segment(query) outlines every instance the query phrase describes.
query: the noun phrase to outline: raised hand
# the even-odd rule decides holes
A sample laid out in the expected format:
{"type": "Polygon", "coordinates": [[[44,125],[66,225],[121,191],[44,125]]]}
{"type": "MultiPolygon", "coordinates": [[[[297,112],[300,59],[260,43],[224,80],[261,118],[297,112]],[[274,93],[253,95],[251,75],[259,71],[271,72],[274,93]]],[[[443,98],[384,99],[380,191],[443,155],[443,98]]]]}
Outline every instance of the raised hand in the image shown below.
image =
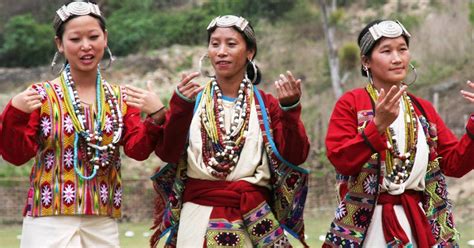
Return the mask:
{"type": "Polygon", "coordinates": [[[279,101],[281,106],[290,106],[298,102],[301,96],[301,79],[296,80],[290,71],[287,71],[287,75],[280,74],[280,78],[274,82],[277,90],[277,97],[279,101]]]}
{"type": "Polygon", "coordinates": [[[41,107],[41,97],[37,91],[30,87],[24,91],[13,97],[12,102],[12,106],[26,113],[31,113],[37,109],[41,107]]]}
{"type": "MultiPolygon", "coordinates": [[[[460,92],[463,97],[469,101],[469,102],[474,103],[474,93],[469,91],[463,90],[460,91],[460,92]]],[[[467,84],[471,89],[474,89],[474,83],[469,80],[468,79],[467,84]]]]}
{"type": "Polygon", "coordinates": [[[147,81],[147,91],[130,85],[126,85],[126,96],[127,94],[126,100],[127,104],[133,107],[139,108],[142,111],[147,114],[153,114],[157,111],[163,108],[164,104],[161,101],[158,95],[154,92],[151,81],[147,81]]]}
{"type": "Polygon", "coordinates": [[[181,94],[187,98],[190,99],[194,99],[200,91],[202,91],[205,86],[200,86],[198,83],[191,81],[195,78],[201,73],[197,72],[194,72],[187,74],[183,73],[181,82],[177,85],[177,89],[179,92],[181,94]]]}
{"type": "Polygon", "coordinates": [[[377,101],[375,109],[375,113],[374,122],[379,132],[379,133],[383,133],[393,122],[398,117],[400,108],[400,99],[408,86],[404,85],[399,88],[395,85],[390,88],[389,93],[385,93],[384,89],[380,89],[380,95],[377,101]]]}

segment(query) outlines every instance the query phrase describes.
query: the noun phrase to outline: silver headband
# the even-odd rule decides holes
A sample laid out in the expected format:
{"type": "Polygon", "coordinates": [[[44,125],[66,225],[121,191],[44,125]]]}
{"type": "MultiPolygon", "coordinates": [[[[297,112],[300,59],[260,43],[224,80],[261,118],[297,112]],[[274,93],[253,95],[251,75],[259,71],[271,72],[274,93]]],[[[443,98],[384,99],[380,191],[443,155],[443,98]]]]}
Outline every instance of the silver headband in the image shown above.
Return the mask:
{"type": "Polygon", "coordinates": [[[388,21],[383,21],[370,27],[368,32],[361,38],[359,46],[360,46],[361,52],[362,55],[366,55],[376,42],[378,40],[383,37],[391,38],[395,38],[403,35],[409,38],[411,37],[410,33],[406,30],[404,26],[398,21],[386,20],[388,21]]]}
{"type": "Polygon", "coordinates": [[[218,27],[235,27],[239,29],[242,33],[249,23],[245,18],[232,15],[226,15],[224,16],[219,16],[213,19],[210,23],[207,28],[207,30],[209,30],[217,26],[218,27]]]}
{"type": "Polygon", "coordinates": [[[59,17],[63,22],[67,20],[69,17],[74,15],[76,16],[80,16],[92,14],[99,16],[101,16],[101,13],[99,8],[98,5],[88,2],[72,2],[66,6],[65,4],[59,9],[56,12],[59,17]]]}

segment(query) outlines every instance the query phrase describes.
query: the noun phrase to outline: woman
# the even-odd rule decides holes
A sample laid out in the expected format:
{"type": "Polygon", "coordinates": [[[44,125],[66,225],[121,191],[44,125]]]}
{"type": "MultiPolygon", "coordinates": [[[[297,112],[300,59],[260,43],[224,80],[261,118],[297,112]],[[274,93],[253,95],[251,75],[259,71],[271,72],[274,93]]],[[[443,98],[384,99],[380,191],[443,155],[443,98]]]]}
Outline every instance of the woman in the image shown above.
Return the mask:
{"type": "Polygon", "coordinates": [[[0,140],[3,147],[3,155],[5,160],[16,165],[22,165],[35,156],[35,162],[31,172],[28,196],[24,213],[21,247],[35,247],[40,244],[44,247],[119,247],[119,238],[117,225],[115,218],[121,217],[122,190],[119,145],[123,145],[125,154],[137,160],[145,160],[155,148],[159,127],[155,122],[164,121],[163,105],[153,93],[131,87],[127,88],[127,104],[123,101],[125,97],[123,88],[107,83],[101,76],[99,65],[107,47],[107,33],[103,16],[95,3],[84,1],[72,1],[57,10],[54,22],[54,28],[56,32],[55,42],[59,53],[63,54],[66,60],[64,69],[55,80],[35,84],[14,97],[3,112],[3,132],[0,140]],[[140,110],[153,116],[144,122],[140,122],[140,110]]]}
{"type": "MultiPolygon", "coordinates": [[[[447,198],[445,176],[460,177],[473,169],[472,157],[474,153],[474,117],[469,118],[466,128],[466,133],[459,141],[445,125],[429,102],[406,92],[408,86],[405,82],[410,61],[409,41],[411,36],[401,23],[389,20],[378,20],[367,25],[360,33],[358,43],[361,50],[362,75],[368,77],[369,82],[365,88],[355,89],[343,95],[336,104],[330,120],[326,140],[328,157],[340,175],[341,182],[340,195],[342,199],[337,209],[335,218],[326,237],[325,247],[431,247],[437,245],[450,247],[456,245],[457,232],[454,226],[450,204],[447,198]]],[[[474,103],[474,94],[462,90],[461,96],[474,103]]],[[[474,83],[468,82],[469,87],[474,88],[474,83]]]]}
{"type": "Polygon", "coordinates": [[[290,245],[284,233],[284,226],[304,243],[302,215],[307,188],[306,171],[293,165],[303,163],[308,155],[309,144],[303,124],[300,119],[301,107],[299,103],[301,93],[300,80],[295,80],[292,74],[282,75],[275,83],[278,99],[257,89],[255,85],[260,82],[261,75],[253,60],[258,50],[254,30],[245,18],[234,16],[216,17],[208,26],[208,56],[215,73],[210,82],[202,86],[191,80],[200,73],[194,73],[184,77],[173,95],[156,151],[157,155],[166,162],[175,163],[162,168],[155,177],[159,195],[155,221],[157,232],[152,236],[151,245],[156,246],[160,237],[170,230],[168,245],[182,247],[212,247],[229,246],[260,247],[272,245],[286,247],[290,245]]]}

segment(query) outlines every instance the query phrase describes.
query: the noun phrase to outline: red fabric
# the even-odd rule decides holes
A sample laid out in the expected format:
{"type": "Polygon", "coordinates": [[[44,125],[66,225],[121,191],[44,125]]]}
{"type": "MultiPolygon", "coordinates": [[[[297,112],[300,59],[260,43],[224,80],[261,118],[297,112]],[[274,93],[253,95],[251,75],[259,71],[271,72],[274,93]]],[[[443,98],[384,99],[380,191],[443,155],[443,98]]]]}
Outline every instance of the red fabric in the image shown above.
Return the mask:
{"type": "MultiPolygon", "coordinates": [[[[280,153],[285,159],[294,164],[302,164],[308,156],[310,144],[303,124],[300,118],[301,112],[301,105],[295,108],[284,112],[279,106],[278,100],[271,95],[264,92],[260,91],[263,100],[268,110],[271,121],[271,129],[273,134],[273,138],[280,153]]],[[[170,107],[158,139],[158,143],[155,152],[164,162],[177,163],[181,154],[182,154],[186,144],[190,125],[193,116],[194,104],[187,102],[174,94],[170,101],[170,107]]]]}
{"type": "Polygon", "coordinates": [[[378,202],[379,205],[383,205],[382,216],[382,224],[384,236],[387,243],[391,243],[395,239],[402,241],[403,245],[407,245],[409,243],[409,239],[397,219],[393,206],[396,205],[402,205],[405,213],[410,224],[417,246],[422,248],[425,247],[430,247],[436,244],[436,242],[427,219],[424,213],[418,204],[422,198],[422,192],[412,191],[414,190],[409,190],[400,195],[391,195],[387,193],[383,193],[379,195],[378,202]]]}
{"type": "Polygon", "coordinates": [[[224,218],[230,221],[241,219],[244,214],[255,208],[263,202],[269,200],[269,191],[266,187],[257,186],[245,181],[236,181],[232,182],[226,181],[213,181],[188,178],[186,182],[185,190],[183,196],[183,202],[192,202],[201,205],[210,206],[214,207],[210,217],[211,219],[216,218],[224,218]]]}
{"type": "MultiPolygon", "coordinates": [[[[357,175],[362,167],[369,159],[373,152],[371,146],[378,152],[383,152],[386,148],[386,137],[378,132],[373,121],[369,121],[363,133],[358,133],[358,112],[363,110],[368,111],[372,111],[372,106],[370,98],[364,88],[359,88],[346,93],[338,100],[335,106],[330,119],[326,138],[327,156],[338,172],[344,175],[357,175]]],[[[455,177],[460,177],[474,169],[474,164],[470,159],[474,154],[474,141],[467,134],[463,135],[459,141],[452,132],[444,123],[430,103],[424,99],[416,98],[423,108],[426,113],[428,120],[434,124],[437,130],[438,140],[436,151],[442,158],[440,162],[440,167],[445,175],[455,177]]],[[[470,132],[474,134],[474,120],[472,116],[468,121],[466,129],[470,132]]],[[[418,116],[422,113],[415,104],[415,110],[418,116]]]]}
{"type": "MultiPolygon", "coordinates": [[[[3,121],[3,116],[4,115],[0,114],[0,138],[2,135],[2,129],[3,123],[2,125],[3,121]]],[[[1,142],[0,143],[0,157],[2,157],[3,151],[2,153],[3,147],[3,146],[1,142]]]]}
{"type": "MultiPolygon", "coordinates": [[[[21,165],[27,162],[36,155],[39,145],[42,142],[38,136],[40,124],[40,111],[39,109],[30,114],[25,113],[12,106],[10,101],[1,115],[4,117],[2,131],[0,134],[0,146],[3,147],[3,158],[7,161],[15,165],[21,165]]],[[[154,149],[159,133],[159,127],[154,125],[148,121],[141,122],[140,110],[129,106],[127,112],[123,118],[124,128],[122,135],[121,143],[124,147],[125,154],[130,157],[137,160],[146,160],[154,149]]]]}

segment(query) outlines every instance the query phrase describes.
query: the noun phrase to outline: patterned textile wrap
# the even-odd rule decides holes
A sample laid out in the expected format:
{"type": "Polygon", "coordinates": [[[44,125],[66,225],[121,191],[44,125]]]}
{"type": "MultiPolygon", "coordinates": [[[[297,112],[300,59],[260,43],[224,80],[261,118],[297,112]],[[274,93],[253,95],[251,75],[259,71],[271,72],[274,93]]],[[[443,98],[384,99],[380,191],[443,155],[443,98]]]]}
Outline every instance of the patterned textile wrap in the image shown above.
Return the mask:
{"type": "Polygon", "coordinates": [[[276,219],[268,204],[269,196],[269,192],[268,188],[255,185],[243,180],[235,181],[214,181],[188,178],[186,182],[186,188],[183,195],[183,201],[206,206],[213,206],[206,234],[205,242],[207,247],[242,247],[246,244],[245,241],[247,234],[250,239],[253,247],[291,247],[283,229],[276,219]]]}
{"type": "MultiPolygon", "coordinates": [[[[30,178],[30,187],[27,202],[23,215],[34,216],[69,215],[101,215],[116,218],[121,217],[122,189],[122,182],[120,172],[120,161],[118,153],[112,165],[99,170],[95,179],[87,181],[78,179],[73,167],[74,129],[70,116],[66,110],[64,96],[61,86],[48,82],[34,84],[32,88],[40,94],[42,103],[40,111],[41,125],[39,142],[40,148],[35,158],[35,166],[33,166],[30,178]]],[[[123,101],[120,87],[111,85],[125,116],[127,108],[123,101]]],[[[106,132],[104,136],[104,145],[112,142],[113,132],[106,132]]],[[[88,162],[80,161],[86,174],[90,174],[92,166],[88,166],[88,162]]],[[[111,111],[107,104],[106,109],[107,116],[111,116],[111,111]]]]}
{"type": "MultiPolygon", "coordinates": [[[[304,232],[303,214],[308,188],[308,171],[304,169],[291,164],[283,159],[278,152],[271,136],[270,119],[258,89],[254,85],[258,118],[263,135],[266,152],[270,162],[271,182],[272,187],[271,194],[270,206],[273,213],[280,224],[285,230],[300,241],[304,247],[308,247],[305,241],[304,232]]],[[[152,177],[158,193],[157,207],[159,208],[164,200],[166,203],[166,210],[156,210],[155,226],[151,229],[156,229],[155,233],[150,241],[152,247],[156,247],[160,238],[170,231],[170,235],[166,243],[165,247],[175,247],[177,238],[177,230],[179,222],[179,214],[182,204],[182,193],[184,189],[184,183],[186,171],[186,158],[182,157],[177,165],[173,164],[169,164],[152,177]]]]}
{"type": "MultiPolygon", "coordinates": [[[[327,234],[323,247],[343,247],[352,248],[363,247],[363,243],[370,223],[376,203],[379,191],[379,184],[384,176],[380,173],[385,164],[380,157],[380,154],[374,153],[369,161],[363,167],[358,175],[349,177],[343,176],[339,177],[338,185],[347,185],[348,191],[343,198],[336,210],[334,219],[327,234]]],[[[437,243],[437,247],[457,247],[458,233],[454,226],[452,211],[452,207],[447,197],[447,188],[444,175],[441,172],[439,164],[439,158],[436,151],[437,141],[437,131],[435,125],[427,120],[427,118],[422,114],[423,110],[414,96],[410,95],[414,102],[416,111],[426,137],[430,152],[429,157],[430,159],[425,180],[425,187],[423,203],[423,208],[432,230],[437,243]]],[[[358,112],[358,131],[361,132],[367,124],[373,117],[373,112],[370,110],[363,110],[358,112]],[[360,112],[369,113],[364,115],[360,112]]],[[[391,244],[391,247],[403,247],[399,244],[391,244]]]]}

